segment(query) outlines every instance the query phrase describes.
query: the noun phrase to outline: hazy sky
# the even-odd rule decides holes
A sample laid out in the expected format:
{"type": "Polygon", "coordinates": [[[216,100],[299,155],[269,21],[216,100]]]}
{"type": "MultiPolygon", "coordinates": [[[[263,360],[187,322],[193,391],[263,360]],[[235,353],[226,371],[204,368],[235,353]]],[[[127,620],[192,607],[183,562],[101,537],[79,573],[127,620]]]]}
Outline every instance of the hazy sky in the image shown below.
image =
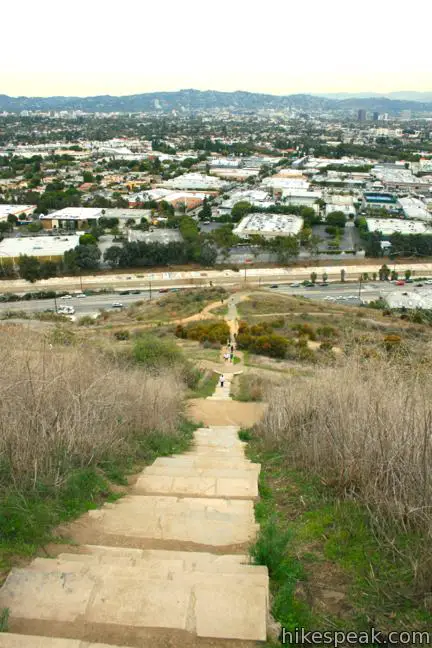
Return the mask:
{"type": "Polygon", "coordinates": [[[0,94],[33,96],[62,95],[126,94],[186,88],[257,91],[284,94],[299,92],[339,92],[411,90],[432,91],[432,51],[430,45],[432,2],[425,0],[400,5],[393,0],[269,0],[262,2],[247,0],[129,0],[123,3],[110,0],[76,0],[72,2],[57,0],[6,0],[1,9],[2,34],[1,39],[0,94]]]}

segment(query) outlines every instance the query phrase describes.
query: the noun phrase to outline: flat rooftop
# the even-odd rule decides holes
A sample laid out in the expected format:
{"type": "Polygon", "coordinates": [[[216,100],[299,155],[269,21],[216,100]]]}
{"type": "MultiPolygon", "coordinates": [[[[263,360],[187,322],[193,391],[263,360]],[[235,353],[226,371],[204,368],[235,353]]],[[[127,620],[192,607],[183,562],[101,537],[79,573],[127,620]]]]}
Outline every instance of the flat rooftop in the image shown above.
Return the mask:
{"type": "Polygon", "coordinates": [[[429,230],[423,223],[415,221],[409,221],[400,219],[386,218],[381,219],[375,218],[366,218],[369,232],[380,232],[385,235],[389,235],[397,232],[403,234],[422,234],[427,233],[432,234],[432,230],[429,230]]]}
{"type": "Polygon", "coordinates": [[[61,256],[67,251],[76,247],[79,243],[79,235],[55,236],[57,237],[50,236],[5,238],[0,243],[0,258],[17,257],[24,255],[40,257],[61,256]]]}
{"type": "Polygon", "coordinates": [[[249,215],[242,219],[238,226],[232,231],[239,236],[248,236],[254,234],[273,237],[278,236],[285,236],[296,235],[301,231],[303,224],[303,219],[299,216],[279,214],[257,213],[249,215]]]}
{"type": "Polygon", "coordinates": [[[428,211],[425,203],[418,199],[413,197],[399,198],[399,202],[406,216],[409,218],[428,221],[432,220],[432,213],[428,211]]]}
{"type": "Polygon", "coordinates": [[[48,214],[39,216],[41,220],[69,220],[73,221],[82,220],[90,220],[99,219],[102,215],[102,208],[68,207],[48,214]]]}
{"type": "Polygon", "coordinates": [[[6,219],[8,215],[12,214],[18,216],[21,214],[32,212],[36,207],[36,205],[27,205],[5,204],[0,204],[0,219],[6,219]]]}

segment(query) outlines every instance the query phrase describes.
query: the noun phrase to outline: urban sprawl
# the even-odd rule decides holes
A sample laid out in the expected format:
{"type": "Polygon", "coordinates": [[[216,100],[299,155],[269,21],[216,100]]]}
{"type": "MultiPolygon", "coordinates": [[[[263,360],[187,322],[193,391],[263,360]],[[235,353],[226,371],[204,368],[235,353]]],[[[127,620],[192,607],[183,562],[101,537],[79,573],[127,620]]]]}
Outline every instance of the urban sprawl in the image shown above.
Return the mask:
{"type": "Polygon", "coordinates": [[[158,267],[193,264],[207,267],[251,264],[338,263],[365,258],[422,260],[432,256],[432,116],[407,113],[385,114],[356,111],[346,115],[285,110],[238,111],[225,109],[211,111],[120,114],[69,112],[0,113],[0,274],[4,279],[22,277],[30,281],[97,269],[158,267]]]}

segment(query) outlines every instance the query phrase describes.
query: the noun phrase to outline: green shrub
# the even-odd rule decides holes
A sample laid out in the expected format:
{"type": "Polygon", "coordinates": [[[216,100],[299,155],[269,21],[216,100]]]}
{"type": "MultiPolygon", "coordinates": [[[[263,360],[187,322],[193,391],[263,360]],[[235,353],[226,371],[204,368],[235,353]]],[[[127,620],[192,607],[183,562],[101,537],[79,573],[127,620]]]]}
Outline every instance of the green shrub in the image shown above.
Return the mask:
{"type": "Polygon", "coordinates": [[[185,327],[181,325],[178,325],[175,331],[176,336],[182,339],[190,339],[204,343],[206,342],[224,344],[230,336],[230,330],[227,322],[220,320],[213,322],[199,322],[191,324],[185,327]]]}
{"type": "Polygon", "coordinates": [[[81,326],[87,326],[95,324],[95,320],[90,316],[88,315],[84,315],[86,316],[82,316],[78,321],[78,325],[81,326]]]}
{"type": "Polygon", "coordinates": [[[136,362],[145,366],[146,368],[153,369],[175,365],[183,362],[183,356],[181,350],[172,342],[168,340],[164,340],[152,335],[142,335],[134,342],[133,352],[133,356],[136,362]]]}
{"type": "Polygon", "coordinates": [[[319,337],[322,338],[329,339],[327,338],[331,338],[333,339],[338,337],[338,333],[337,329],[331,326],[327,325],[321,327],[319,327],[316,332],[319,337]]]}

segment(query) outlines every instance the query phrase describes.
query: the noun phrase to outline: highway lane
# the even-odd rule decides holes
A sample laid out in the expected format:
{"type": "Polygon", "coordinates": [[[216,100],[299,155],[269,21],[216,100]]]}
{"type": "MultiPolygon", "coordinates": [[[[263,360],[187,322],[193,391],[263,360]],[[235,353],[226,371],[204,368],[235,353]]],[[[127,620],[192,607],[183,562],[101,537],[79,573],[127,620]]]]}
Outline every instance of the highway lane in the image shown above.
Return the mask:
{"type": "MultiPolygon", "coordinates": [[[[407,284],[403,286],[396,286],[394,282],[382,282],[362,283],[361,292],[359,283],[331,283],[327,286],[318,285],[309,288],[303,287],[293,287],[288,284],[273,284],[278,286],[271,289],[270,285],[261,286],[266,292],[274,294],[285,294],[302,296],[314,300],[323,300],[327,297],[345,305],[358,305],[360,296],[362,301],[368,302],[385,296],[390,293],[398,293],[402,294],[408,291],[414,291],[421,294],[425,291],[431,291],[431,287],[416,288],[415,284],[407,284]]],[[[88,296],[84,298],[78,298],[74,296],[70,299],[57,298],[57,307],[64,305],[72,305],[75,310],[75,318],[87,315],[95,316],[102,309],[112,310],[114,303],[118,302],[127,307],[137,301],[150,299],[150,291],[143,288],[139,294],[120,295],[119,293],[112,293],[88,296]]],[[[23,311],[27,313],[40,312],[55,308],[55,301],[51,299],[0,303],[0,313],[7,311],[23,311]]],[[[162,296],[158,289],[152,290],[151,298],[156,299],[162,296]]],[[[245,284],[244,290],[252,290],[258,286],[245,284]]]]}

